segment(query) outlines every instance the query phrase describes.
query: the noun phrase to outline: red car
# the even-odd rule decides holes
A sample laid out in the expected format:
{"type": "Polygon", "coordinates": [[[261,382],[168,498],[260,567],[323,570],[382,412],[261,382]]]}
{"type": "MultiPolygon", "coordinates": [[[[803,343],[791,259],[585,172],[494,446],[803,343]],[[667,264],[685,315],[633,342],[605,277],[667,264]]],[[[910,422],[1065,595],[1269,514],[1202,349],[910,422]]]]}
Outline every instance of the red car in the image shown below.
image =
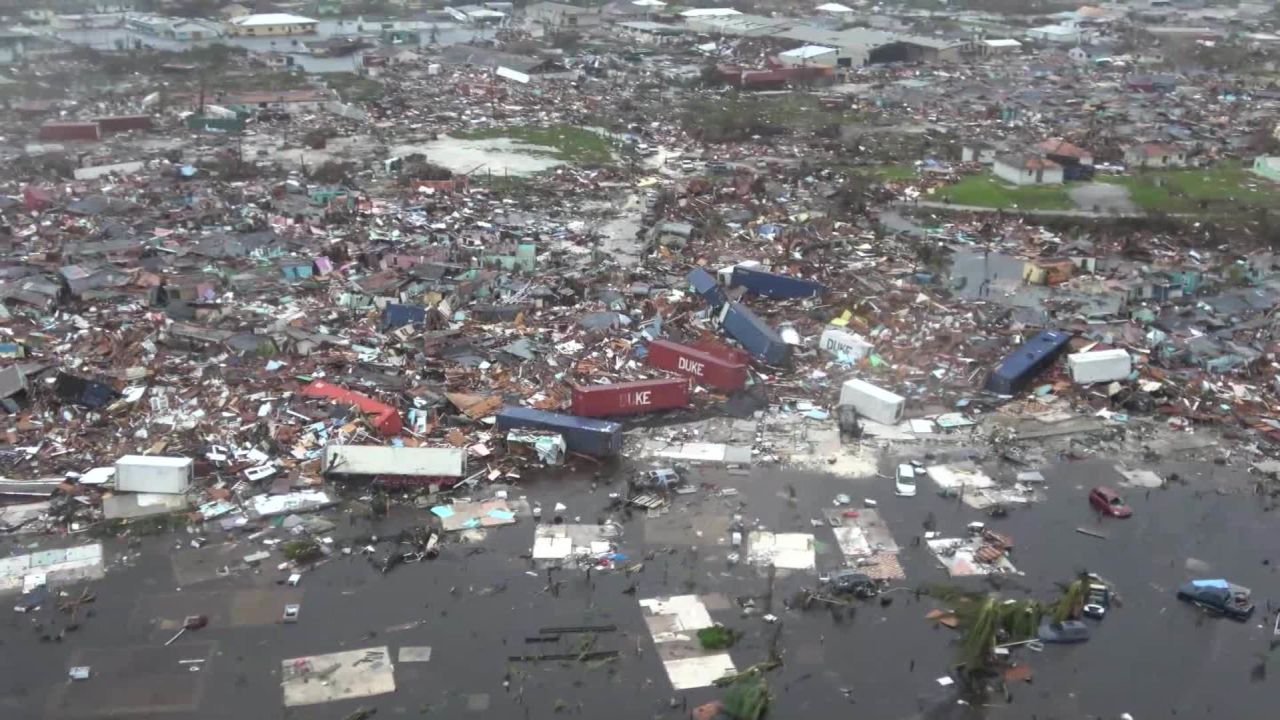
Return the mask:
{"type": "Polygon", "coordinates": [[[1089,494],[1089,502],[1095,509],[1104,514],[1119,518],[1129,518],[1132,514],[1132,510],[1115,490],[1107,487],[1096,487],[1089,494]]]}

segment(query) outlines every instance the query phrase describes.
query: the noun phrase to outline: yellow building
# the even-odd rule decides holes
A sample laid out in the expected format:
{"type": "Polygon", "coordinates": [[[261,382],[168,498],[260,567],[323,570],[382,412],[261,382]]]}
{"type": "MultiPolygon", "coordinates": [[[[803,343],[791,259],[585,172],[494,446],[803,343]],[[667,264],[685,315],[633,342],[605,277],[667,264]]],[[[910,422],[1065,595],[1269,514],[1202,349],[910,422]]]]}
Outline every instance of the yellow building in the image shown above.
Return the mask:
{"type": "Polygon", "coordinates": [[[300,35],[316,33],[318,20],[301,16],[283,13],[271,13],[269,14],[253,14],[232,18],[227,23],[228,32],[232,35],[250,37],[300,35]]]}

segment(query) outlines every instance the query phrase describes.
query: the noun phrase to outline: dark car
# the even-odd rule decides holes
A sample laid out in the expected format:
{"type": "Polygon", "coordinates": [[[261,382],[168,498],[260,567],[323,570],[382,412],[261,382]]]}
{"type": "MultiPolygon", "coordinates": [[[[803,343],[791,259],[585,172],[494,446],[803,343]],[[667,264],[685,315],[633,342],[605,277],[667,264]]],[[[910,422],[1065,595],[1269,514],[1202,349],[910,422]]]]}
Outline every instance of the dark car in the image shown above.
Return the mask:
{"type": "Polygon", "coordinates": [[[1089,627],[1083,622],[1078,620],[1067,620],[1060,622],[1045,622],[1040,625],[1038,632],[1038,640],[1047,643],[1071,643],[1088,641],[1090,634],[1089,627]]]}
{"type": "Polygon", "coordinates": [[[829,587],[833,592],[841,594],[851,594],[861,598],[873,597],[879,593],[879,585],[866,574],[848,570],[841,570],[832,574],[829,580],[829,587]]]}
{"type": "Polygon", "coordinates": [[[1089,502],[1095,509],[1104,514],[1119,518],[1127,518],[1132,515],[1132,511],[1117,491],[1107,487],[1096,487],[1089,493],[1089,502]]]}
{"type": "Polygon", "coordinates": [[[1180,587],[1177,592],[1178,599],[1189,602],[1210,613],[1223,615],[1239,621],[1249,620],[1256,607],[1251,598],[1251,589],[1232,584],[1222,579],[1206,579],[1204,580],[1193,580],[1180,587]]]}

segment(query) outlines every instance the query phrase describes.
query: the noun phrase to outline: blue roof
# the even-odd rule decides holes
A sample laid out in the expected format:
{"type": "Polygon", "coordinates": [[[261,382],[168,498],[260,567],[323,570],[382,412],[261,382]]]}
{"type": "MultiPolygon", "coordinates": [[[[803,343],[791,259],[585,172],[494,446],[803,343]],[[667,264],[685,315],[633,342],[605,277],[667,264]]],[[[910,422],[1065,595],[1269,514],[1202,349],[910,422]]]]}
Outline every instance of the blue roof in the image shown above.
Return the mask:
{"type": "Polygon", "coordinates": [[[1196,587],[1207,587],[1225,589],[1230,589],[1230,584],[1224,579],[1204,579],[1202,580],[1192,580],[1191,584],[1196,587]]]}

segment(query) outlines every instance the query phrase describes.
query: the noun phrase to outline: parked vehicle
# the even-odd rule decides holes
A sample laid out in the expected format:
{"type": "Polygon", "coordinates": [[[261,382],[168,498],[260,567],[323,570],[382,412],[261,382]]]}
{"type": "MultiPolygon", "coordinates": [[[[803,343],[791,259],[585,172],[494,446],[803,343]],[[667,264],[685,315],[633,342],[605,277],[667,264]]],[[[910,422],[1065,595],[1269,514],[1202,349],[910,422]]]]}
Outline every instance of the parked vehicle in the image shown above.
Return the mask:
{"type": "Polygon", "coordinates": [[[1223,579],[1203,579],[1191,581],[1181,586],[1177,592],[1178,599],[1191,603],[1209,613],[1223,615],[1239,621],[1245,621],[1251,617],[1256,607],[1251,598],[1251,590],[1245,587],[1232,584],[1223,579]]]}
{"type": "Polygon", "coordinates": [[[300,611],[300,605],[294,604],[285,604],[282,622],[291,624],[298,622],[300,611]]]}
{"type": "Polygon", "coordinates": [[[1110,606],[1111,591],[1106,584],[1099,582],[1090,582],[1087,588],[1085,600],[1082,610],[1083,615],[1090,618],[1100,620],[1104,618],[1110,606]]]}
{"type": "Polygon", "coordinates": [[[1061,622],[1043,622],[1040,626],[1038,632],[1038,638],[1041,642],[1050,643],[1072,643],[1088,641],[1090,634],[1089,628],[1083,621],[1075,620],[1066,620],[1061,622]]]}
{"type": "Polygon", "coordinates": [[[901,497],[914,497],[917,491],[916,482],[916,468],[910,464],[899,464],[897,468],[895,482],[895,494],[901,497]]]}
{"type": "Polygon", "coordinates": [[[840,594],[852,594],[859,598],[870,598],[879,594],[879,585],[867,575],[853,570],[841,570],[832,574],[828,580],[828,586],[832,592],[840,594]]]}
{"type": "Polygon", "coordinates": [[[1089,504],[1103,514],[1119,518],[1129,518],[1132,514],[1132,510],[1124,501],[1118,492],[1108,487],[1101,486],[1093,488],[1089,495],[1089,504]]]}

